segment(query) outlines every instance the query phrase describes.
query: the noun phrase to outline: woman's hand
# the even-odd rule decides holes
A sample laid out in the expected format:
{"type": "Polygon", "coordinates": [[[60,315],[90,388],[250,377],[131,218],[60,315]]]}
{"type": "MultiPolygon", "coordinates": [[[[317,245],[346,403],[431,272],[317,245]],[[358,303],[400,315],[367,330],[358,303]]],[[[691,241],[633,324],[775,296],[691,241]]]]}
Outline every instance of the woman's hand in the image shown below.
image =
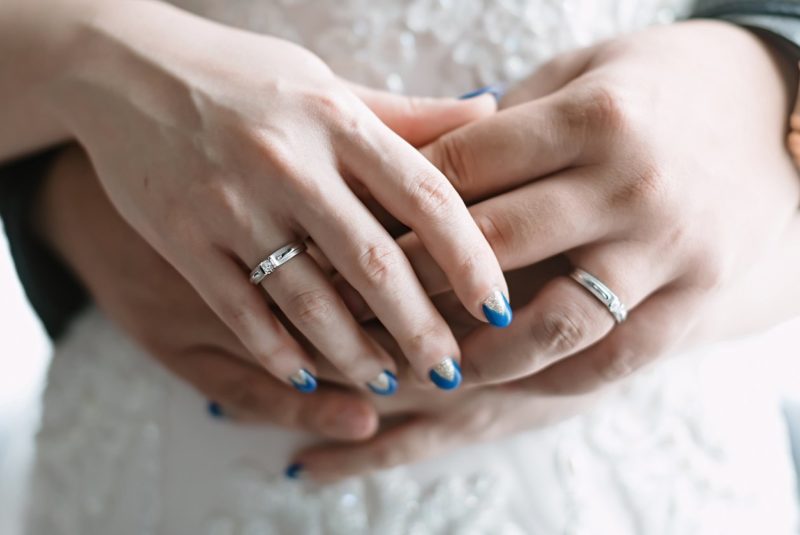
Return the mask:
{"type": "MultiPolygon", "coordinates": [[[[157,2],[102,3],[76,43],[77,59],[51,93],[55,108],[87,151],[108,194],[124,218],[187,279],[262,365],[276,376],[304,391],[314,390],[315,363],[271,313],[262,292],[247,281],[250,269],[287,243],[310,238],[369,305],[396,340],[420,377],[428,377],[442,389],[458,386],[460,374],[444,377],[434,372],[458,359],[458,346],[398,246],[353,192],[364,189],[386,210],[416,232],[448,278],[465,307],[477,318],[483,318],[482,304],[508,292],[498,262],[458,194],[439,171],[371,112],[366,105],[315,56],[294,44],[217,25],[157,2]]],[[[287,317],[349,379],[380,394],[392,394],[394,362],[356,323],[322,270],[309,255],[300,255],[265,279],[262,286],[287,317]]],[[[493,100],[489,97],[465,104],[476,117],[494,110],[493,100]]],[[[439,123],[440,132],[453,124],[439,123]]]]}
{"type": "Polygon", "coordinates": [[[266,423],[316,434],[335,440],[362,440],[377,431],[378,417],[373,406],[357,392],[321,385],[315,396],[306,396],[277,380],[255,364],[233,334],[206,305],[185,279],[124,222],[109,202],[84,152],[74,147],[65,150],[57,157],[41,187],[36,208],[32,216],[40,236],[69,266],[85,285],[95,302],[123,331],[144,348],[147,353],[222,409],[225,415],[239,422],[266,423]],[[122,276],[126,284],[118,283],[122,276]]]}
{"type": "MultiPolygon", "coordinates": [[[[545,286],[517,315],[516,323],[501,336],[482,328],[462,343],[465,382],[475,384],[499,382],[527,376],[563,360],[568,387],[577,393],[620,378],[674,347],[703,318],[717,297],[743,278],[769,247],[774,247],[797,212],[800,181],[784,146],[794,69],[776,62],[765,45],[750,32],[724,23],[700,21],[653,29],[559,57],[507,94],[502,112],[446,135],[422,151],[439,166],[468,200],[491,198],[472,206],[472,212],[507,271],[565,252],[572,265],[592,273],[618,294],[631,312],[626,322],[616,326],[609,310],[565,273],[545,286]]],[[[401,239],[427,289],[435,292],[447,284],[413,234],[401,239]]],[[[758,313],[749,307],[731,312],[741,317],[758,313]]]]}

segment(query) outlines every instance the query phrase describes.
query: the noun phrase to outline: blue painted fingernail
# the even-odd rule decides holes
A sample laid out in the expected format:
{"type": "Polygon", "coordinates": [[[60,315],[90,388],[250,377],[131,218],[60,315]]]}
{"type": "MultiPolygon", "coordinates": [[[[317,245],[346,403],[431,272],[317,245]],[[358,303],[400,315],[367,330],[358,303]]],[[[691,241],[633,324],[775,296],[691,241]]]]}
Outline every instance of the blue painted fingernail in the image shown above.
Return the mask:
{"type": "Polygon", "coordinates": [[[460,385],[462,378],[461,369],[458,363],[451,358],[448,357],[432,368],[429,373],[430,380],[439,388],[443,390],[451,390],[456,388],[460,385]]]}
{"type": "Polygon", "coordinates": [[[289,377],[291,384],[299,391],[303,393],[310,393],[315,391],[317,387],[317,380],[311,373],[304,369],[301,369],[289,377]]]}
{"type": "Polygon", "coordinates": [[[499,290],[495,290],[490,297],[485,300],[482,306],[483,313],[490,324],[496,327],[504,328],[511,324],[513,317],[513,313],[509,301],[503,292],[499,290]]]}
{"type": "Polygon", "coordinates": [[[219,419],[225,419],[226,415],[223,408],[218,402],[214,401],[209,401],[207,406],[207,410],[209,414],[212,418],[219,419]]]}
{"type": "Polygon", "coordinates": [[[367,383],[368,388],[374,393],[378,395],[385,396],[393,395],[396,391],[398,386],[398,382],[396,376],[391,371],[385,370],[371,381],[367,383]]]}
{"type": "Polygon", "coordinates": [[[488,93],[493,95],[496,101],[500,101],[503,97],[505,93],[505,87],[501,85],[495,84],[496,85],[491,85],[480,88],[460,96],[459,99],[464,100],[475,98],[488,93]]]}
{"type": "Polygon", "coordinates": [[[300,479],[302,472],[304,466],[300,463],[294,463],[285,468],[284,474],[286,478],[295,480],[300,479]]]}

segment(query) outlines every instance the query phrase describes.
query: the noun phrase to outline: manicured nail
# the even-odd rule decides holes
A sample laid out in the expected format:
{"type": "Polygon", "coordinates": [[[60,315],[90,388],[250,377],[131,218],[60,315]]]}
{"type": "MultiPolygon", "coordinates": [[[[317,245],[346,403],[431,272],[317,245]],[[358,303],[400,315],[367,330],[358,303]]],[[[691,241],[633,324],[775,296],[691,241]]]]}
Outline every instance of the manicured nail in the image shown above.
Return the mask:
{"type": "Polygon", "coordinates": [[[503,292],[499,290],[495,290],[490,297],[485,300],[482,306],[483,313],[490,324],[496,327],[504,328],[511,324],[513,317],[513,313],[511,307],[507,298],[503,292]]]}
{"type": "Polygon", "coordinates": [[[293,463],[286,468],[284,474],[286,478],[295,480],[300,479],[302,472],[304,466],[300,463],[293,463]]]}
{"type": "Polygon", "coordinates": [[[459,364],[451,358],[448,357],[432,368],[429,373],[430,380],[439,388],[445,390],[451,390],[457,388],[460,384],[462,379],[461,370],[459,364]]]}
{"type": "Polygon", "coordinates": [[[212,418],[219,419],[225,419],[226,415],[223,408],[218,402],[214,401],[209,401],[207,406],[207,410],[209,414],[212,418]]]}
{"type": "Polygon", "coordinates": [[[472,91],[460,96],[459,99],[464,100],[475,98],[488,93],[493,95],[496,101],[500,101],[504,96],[506,91],[504,86],[495,84],[483,87],[479,89],[472,91]]]}
{"type": "Polygon", "coordinates": [[[378,395],[385,396],[393,395],[396,391],[398,386],[398,382],[396,377],[391,371],[385,370],[371,381],[367,383],[368,388],[374,393],[378,395]]]}
{"type": "Polygon", "coordinates": [[[299,391],[303,393],[310,393],[316,390],[317,386],[317,382],[315,377],[311,373],[304,369],[301,369],[289,377],[289,379],[293,386],[299,391]]]}

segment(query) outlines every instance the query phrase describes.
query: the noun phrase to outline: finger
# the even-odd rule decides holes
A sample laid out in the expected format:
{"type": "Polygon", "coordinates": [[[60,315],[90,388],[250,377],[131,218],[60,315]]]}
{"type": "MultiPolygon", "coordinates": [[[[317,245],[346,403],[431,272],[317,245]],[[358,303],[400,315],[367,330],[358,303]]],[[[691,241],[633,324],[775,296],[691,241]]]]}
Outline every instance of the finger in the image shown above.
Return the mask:
{"type": "MultiPolygon", "coordinates": [[[[600,198],[596,184],[602,181],[602,168],[586,167],[567,171],[551,178],[529,184],[472,206],[470,212],[495,253],[502,269],[508,271],[534,264],[560,253],[591,243],[615,231],[625,221],[620,218],[607,218],[598,204],[600,198]]],[[[408,233],[397,240],[411,262],[420,280],[428,293],[434,295],[449,289],[449,281],[430,253],[415,234],[408,233]]],[[[356,300],[352,305],[358,307],[356,300]]]]}
{"type": "Polygon", "coordinates": [[[617,382],[664,355],[677,346],[690,329],[697,313],[687,315],[687,311],[697,311],[702,294],[691,290],[667,288],[657,293],[641,304],[625,323],[617,326],[608,336],[598,343],[542,372],[533,378],[528,379],[537,390],[543,393],[561,395],[571,395],[588,393],[617,382]]]}
{"type": "Polygon", "coordinates": [[[379,395],[393,395],[398,388],[394,361],[368,336],[354,319],[330,281],[310,256],[301,254],[282,266],[263,280],[262,285],[287,317],[300,331],[342,374],[356,385],[360,385],[379,395]]]}
{"type": "Polygon", "coordinates": [[[558,90],[584,73],[596,51],[596,47],[588,47],[560,54],[542,65],[529,77],[509,89],[501,101],[501,108],[506,108],[544,97],[558,90]]]}
{"type": "Polygon", "coordinates": [[[377,414],[370,404],[355,394],[321,386],[316,396],[306,396],[285,385],[260,369],[223,350],[214,348],[196,348],[161,359],[167,367],[194,387],[210,400],[214,400],[225,414],[238,421],[273,424],[290,429],[299,429],[339,440],[362,440],[375,433],[378,423],[377,414]]]}
{"type": "MultiPolygon", "coordinates": [[[[519,311],[518,322],[501,338],[487,329],[477,329],[462,342],[464,377],[469,384],[481,384],[507,381],[529,375],[545,368],[596,343],[609,333],[615,324],[614,318],[606,306],[586,289],[567,275],[558,277],[547,284],[533,300],[519,311]],[[502,354],[502,359],[488,357],[502,354]]],[[[671,270],[652,263],[651,257],[639,244],[622,242],[593,248],[572,256],[573,263],[593,275],[611,289],[630,310],[663,285],[671,276],[671,270]]]]}
{"type": "Polygon", "coordinates": [[[328,482],[412,463],[435,457],[462,446],[498,438],[518,429],[535,401],[525,389],[494,389],[473,393],[456,407],[448,408],[443,412],[426,416],[419,416],[383,431],[369,440],[356,444],[338,444],[313,447],[296,455],[293,466],[302,466],[302,476],[315,481],[328,482]]]}
{"type": "Polygon", "coordinates": [[[304,207],[299,215],[300,222],[344,279],[360,294],[394,338],[417,373],[418,378],[427,381],[429,377],[439,388],[454,388],[460,384],[460,376],[452,363],[458,361],[458,343],[420,284],[406,258],[396,243],[347,188],[333,186],[315,201],[313,209],[326,213],[324,220],[315,213],[307,213],[304,207]],[[431,374],[443,361],[454,374],[445,382],[437,382],[440,378],[431,374]]]}
{"type": "Polygon", "coordinates": [[[421,149],[423,154],[444,173],[462,197],[469,203],[506,191],[537,178],[546,176],[565,168],[586,165],[598,161],[615,140],[615,124],[619,123],[616,108],[609,98],[592,89],[571,86],[543,98],[505,109],[481,121],[469,124],[442,136],[433,143],[421,149]]]}
{"type": "MultiPolygon", "coordinates": [[[[261,365],[276,377],[292,385],[301,392],[313,392],[316,388],[315,369],[313,361],[271,312],[262,291],[250,283],[248,273],[224,251],[214,251],[202,265],[204,269],[198,273],[185,273],[184,275],[219,318],[230,328],[255,359],[261,365]]],[[[196,261],[189,265],[198,265],[196,261]]]]}
{"type": "Polygon", "coordinates": [[[348,86],[370,109],[383,123],[414,147],[418,147],[431,142],[448,131],[493,114],[497,108],[497,101],[489,92],[472,99],[409,97],[378,90],[348,82],[348,86]]]}
{"type": "Polygon", "coordinates": [[[507,286],[496,257],[470,215],[462,200],[440,172],[430,165],[415,149],[392,134],[385,126],[380,124],[370,128],[372,135],[364,136],[361,145],[350,147],[345,164],[352,170],[362,170],[357,176],[369,189],[373,196],[401,222],[415,231],[448,278],[454,291],[464,305],[476,318],[491,322],[497,326],[506,326],[511,320],[511,311],[507,297],[507,286]]]}

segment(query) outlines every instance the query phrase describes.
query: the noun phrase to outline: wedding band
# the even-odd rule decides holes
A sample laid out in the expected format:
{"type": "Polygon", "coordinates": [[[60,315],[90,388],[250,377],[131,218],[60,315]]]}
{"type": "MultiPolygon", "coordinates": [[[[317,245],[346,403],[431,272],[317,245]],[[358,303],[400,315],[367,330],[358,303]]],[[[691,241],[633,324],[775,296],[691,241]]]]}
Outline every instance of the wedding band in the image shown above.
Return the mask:
{"type": "Polygon", "coordinates": [[[607,286],[597,278],[584,270],[577,268],[571,273],[570,277],[582,286],[594,296],[604,305],[605,305],[618,324],[623,323],[627,317],[627,309],[616,294],[607,286]]]}
{"type": "Polygon", "coordinates": [[[293,242],[275,251],[257,265],[252,271],[250,275],[250,282],[255,285],[259,284],[267,277],[280,267],[288,262],[293,258],[304,252],[308,248],[304,242],[293,242]]]}

